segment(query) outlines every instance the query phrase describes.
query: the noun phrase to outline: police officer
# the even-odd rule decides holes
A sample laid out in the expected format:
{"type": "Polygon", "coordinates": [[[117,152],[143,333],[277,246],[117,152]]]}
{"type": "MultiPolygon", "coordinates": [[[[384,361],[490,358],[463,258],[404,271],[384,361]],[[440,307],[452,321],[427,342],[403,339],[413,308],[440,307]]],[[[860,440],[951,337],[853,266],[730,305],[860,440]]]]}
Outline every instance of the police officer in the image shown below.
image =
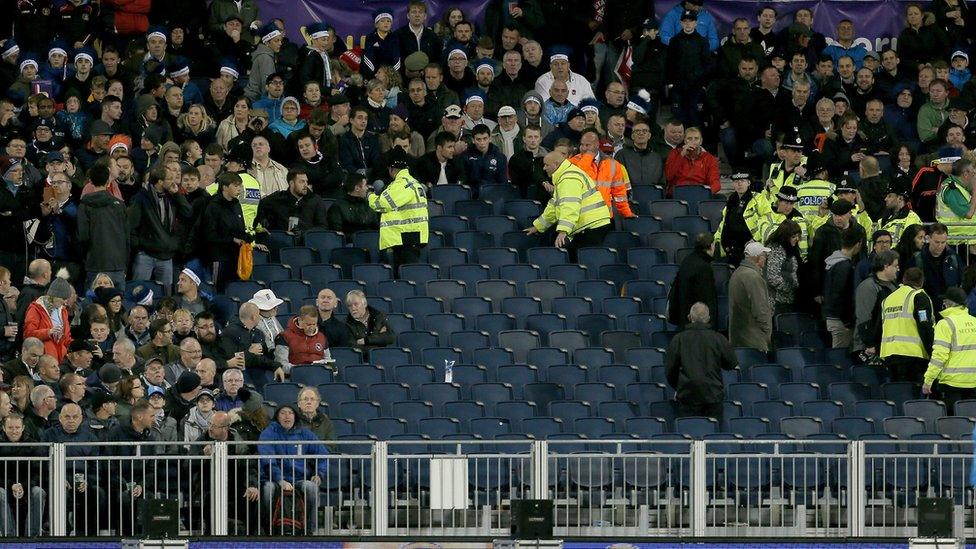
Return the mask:
{"type": "Polygon", "coordinates": [[[806,178],[794,178],[794,186],[797,190],[798,201],[796,207],[808,222],[818,218],[825,218],[831,198],[834,194],[836,186],[827,179],[828,167],[821,164],[821,154],[814,151],[806,161],[806,178]]]}
{"type": "Polygon", "coordinates": [[[553,195],[542,214],[524,232],[529,235],[545,232],[555,224],[557,233],[554,246],[566,248],[571,262],[576,262],[578,248],[601,245],[612,227],[610,211],[595,183],[585,172],[570,162],[562,151],[557,150],[547,154],[542,161],[544,169],[551,179],[553,186],[553,195]]]}
{"type": "Polygon", "coordinates": [[[760,218],[770,210],[768,203],[763,197],[763,193],[755,193],[750,189],[751,181],[748,173],[736,173],[732,175],[734,193],[730,194],[722,214],[722,218],[715,236],[717,248],[721,248],[728,259],[730,265],[738,265],[742,260],[744,247],[749,241],[761,239],[760,228],[760,218]]]}
{"type": "Polygon", "coordinates": [[[892,381],[921,381],[932,347],[933,306],[931,300],[922,288],[924,284],[924,276],[921,270],[913,266],[905,271],[902,284],[882,302],[882,336],[879,356],[889,370],[892,381]]]}
{"type": "Polygon", "coordinates": [[[766,242],[784,220],[793,220],[800,226],[801,236],[798,246],[803,260],[807,255],[809,244],[809,224],[803,216],[795,206],[798,201],[796,188],[788,185],[783,185],[776,194],[775,210],[769,212],[762,216],[759,222],[759,230],[762,236],[762,242],[766,242]]]}
{"type": "Polygon", "coordinates": [[[380,214],[379,250],[389,250],[391,263],[396,273],[401,265],[418,262],[422,248],[427,245],[429,236],[427,200],[424,185],[418,182],[408,171],[409,157],[403,149],[394,146],[386,157],[392,182],[378,194],[371,192],[367,198],[369,207],[380,214]]]}
{"type": "Polygon", "coordinates": [[[976,398],[976,319],[968,313],[966,292],[957,286],[947,289],[943,299],[945,308],[942,312],[942,318],[935,327],[931,358],[924,376],[923,395],[936,394],[945,404],[949,415],[954,415],[954,404],[959,400],[976,398]]]}
{"type": "Polygon", "coordinates": [[[796,179],[800,179],[806,175],[807,169],[804,165],[807,159],[803,154],[803,144],[797,128],[784,134],[777,152],[782,161],[771,165],[765,187],[765,196],[769,203],[783,185],[796,187],[796,179]]]}
{"type": "Polygon", "coordinates": [[[943,181],[938,193],[936,205],[936,217],[938,221],[946,225],[949,229],[949,244],[976,244],[976,195],[973,191],[976,186],[976,167],[970,159],[962,158],[953,163],[952,174],[943,181]]]}
{"type": "Polygon", "coordinates": [[[907,206],[910,197],[911,191],[904,181],[897,180],[889,184],[886,192],[885,203],[885,210],[876,225],[878,230],[886,230],[891,234],[892,246],[896,246],[902,234],[907,226],[922,223],[918,215],[907,206]]]}

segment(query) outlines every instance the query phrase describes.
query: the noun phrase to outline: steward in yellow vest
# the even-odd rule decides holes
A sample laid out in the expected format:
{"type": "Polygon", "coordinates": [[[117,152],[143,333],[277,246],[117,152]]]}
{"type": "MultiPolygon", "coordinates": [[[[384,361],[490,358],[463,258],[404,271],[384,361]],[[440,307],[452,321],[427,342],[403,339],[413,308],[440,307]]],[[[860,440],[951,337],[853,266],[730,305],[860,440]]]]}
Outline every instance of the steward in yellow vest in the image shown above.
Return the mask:
{"type": "Polygon", "coordinates": [[[920,269],[913,267],[905,271],[902,284],[883,301],[881,310],[882,320],[882,335],[879,355],[890,372],[892,381],[921,381],[932,347],[932,331],[934,312],[931,300],[922,288],[924,284],[924,275],[920,269]]]}
{"type": "Polygon", "coordinates": [[[716,250],[721,249],[727,258],[730,265],[738,265],[742,259],[745,245],[750,241],[760,241],[762,236],[760,229],[760,219],[770,211],[769,203],[763,198],[763,193],[754,193],[750,189],[751,181],[748,173],[734,173],[732,177],[733,188],[735,192],[730,195],[722,214],[722,218],[715,236],[716,250]]]}
{"type": "Polygon", "coordinates": [[[379,250],[390,250],[393,271],[397,273],[400,265],[419,262],[421,251],[428,242],[429,232],[426,187],[410,174],[408,169],[408,156],[404,150],[395,146],[387,155],[390,176],[394,179],[380,194],[370,193],[367,198],[369,207],[380,214],[379,250]]]}
{"type": "Polygon", "coordinates": [[[576,251],[582,247],[601,246],[607,234],[612,228],[610,211],[594,181],[582,170],[570,162],[562,151],[554,151],[545,155],[543,163],[544,169],[550,176],[553,187],[553,196],[542,213],[525,232],[529,234],[543,233],[555,225],[557,233],[555,240],[555,247],[565,247],[569,254],[570,261],[576,262],[576,251]]]}
{"type": "Polygon", "coordinates": [[[954,404],[959,400],[976,398],[976,318],[970,315],[967,308],[967,294],[960,287],[952,287],[947,290],[944,297],[945,308],[942,312],[942,318],[935,326],[931,358],[924,374],[924,384],[921,392],[925,395],[934,393],[945,402],[949,415],[954,414],[954,404]]]}
{"type": "Polygon", "coordinates": [[[874,230],[885,230],[891,234],[892,242],[892,247],[897,246],[899,239],[907,227],[914,224],[922,224],[921,220],[917,214],[908,207],[911,192],[909,188],[896,182],[892,182],[887,190],[885,201],[885,211],[875,225],[874,230]]]}
{"type": "Polygon", "coordinates": [[[767,242],[770,237],[784,220],[792,220],[799,225],[801,232],[800,240],[797,245],[802,258],[806,260],[809,244],[809,223],[795,207],[798,200],[795,188],[786,185],[781,187],[776,195],[775,210],[771,211],[760,218],[759,225],[759,231],[762,237],[761,242],[767,242]]]}
{"type": "Polygon", "coordinates": [[[976,166],[970,161],[964,158],[956,161],[953,166],[953,174],[944,180],[938,192],[936,204],[936,219],[949,228],[949,245],[963,243],[976,245],[976,200],[973,193],[973,185],[976,178],[976,166]]]}

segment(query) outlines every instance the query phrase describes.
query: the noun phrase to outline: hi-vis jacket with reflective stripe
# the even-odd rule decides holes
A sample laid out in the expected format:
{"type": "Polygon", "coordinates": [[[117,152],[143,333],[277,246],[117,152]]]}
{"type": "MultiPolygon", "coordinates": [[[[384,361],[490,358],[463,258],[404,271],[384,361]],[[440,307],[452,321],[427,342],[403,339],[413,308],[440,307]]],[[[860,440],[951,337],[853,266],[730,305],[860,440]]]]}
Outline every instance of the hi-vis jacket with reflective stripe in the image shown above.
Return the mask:
{"type": "Polygon", "coordinates": [[[587,153],[580,153],[568,160],[583,171],[594,181],[613,217],[615,208],[623,217],[634,217],[628,199],[628,192],[630,188],[630,180],[626,169],[621,163],[609,156],[599,153],[595,155],[587,153]]]}
{"type": "Polygon", "coordinates": [[[427,199],[424,185],[415,180],[407,169],[401,169],[386,189],[381,194],[369,194],[368,201],[370,208],[380,213],[379,249],[383,250],[402,244],[402,233],[419,232],[420,243],[427,244],[429,235],[427,199]]]}
{"type": "Polygon", "coordinates": [[[941,384],[961,388],[976,388],[976,319],[968,313],[967,306],[950,307],[942,311],[943,318],[935,326],[932,355],[923,379],[926,384],[932,384],[936,379],[941,384]]]}
{"type": "Polygon", "coordinates": [[[969,219],[956,214],[946,203],[947,196],[951,193],[958,193],[963,201],[967,203],[971,200],[971,195],[965,184],[953,176],[949,176],[942,184],[938,192],[938,198],[936,204],[936,220],[946,225],[949,229],[948,240],[950,245],[954,244],[965,243],[969,244],[976,243],[976,219],[969,219]]]}
{"type": "Polygon", "coordinates": [[[582,231],[610,224],[610,212],[600,193],[593,182],[586,173],[566,159],[551,176],[554,187],[553,197],[548,203],[542,215],[533,222],[533,226],[542,233],[555,225],[557,232],[565,232],[571,238],[582,231]]]}
{"type": "Polygon", "coordinates": [[[923,295],[930,300],[923,290],[902,284],[899,288],[887,297],[882,304],[882,338],[880,352],[880,357],[899,356],[923,358],[928,358],[929,354],[922,341],[916,321],[915,308],[915,299],[917,295],[923,295]]]}
{"type": "MultiPolygon", "coordinates": [[[[246,230],[252,234],[256,231],[253,226],[257,213],[258,205],[262,196],[260,183],[251,175],[244,172],[238,174],[241,178],[243,185],[238,199],[241,204],[246,230]]],[[[206,191],[211,195],[215,195],[219,190],[219,186],[216,182],[206,187],[206,191]]]]}

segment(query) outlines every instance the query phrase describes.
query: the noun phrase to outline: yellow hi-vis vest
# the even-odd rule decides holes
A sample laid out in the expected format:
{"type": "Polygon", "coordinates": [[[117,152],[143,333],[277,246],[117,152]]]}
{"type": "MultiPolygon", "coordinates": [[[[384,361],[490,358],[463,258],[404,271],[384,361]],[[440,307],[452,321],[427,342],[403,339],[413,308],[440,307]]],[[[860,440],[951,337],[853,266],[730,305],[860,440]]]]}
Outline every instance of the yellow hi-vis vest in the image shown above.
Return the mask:
{"type": "Polygon", "coordinates": [[[795,206],[805,218],[809,220],[814,218],[821,217],[820,210],[820,205],[827,202],[829,198],[833,195],[836,186],[828,181],[824,180],[810,180],[803,183],[796,187],[798,200],[795,206]]]}
{"type": "MultiPolygon", "coordinates": [[[[762,217],[771,211],[771,207],[768,201],[764,197],[763,193],[753,193],[752,197],[746,205],[743,211],[743,219],[754,240],[762,240],[761,223],[762,217]]],[[[722,209],[722,217],[717,230],[714,235],[714,240],[717,246],[721,247],[721,238],[724,228],[728,204],[722,209]]]]}
{"type": "MultiPolygon", "coordinates": [[[[237,173],[241,178],[243,184],[238,199],[241,205],[246,230],[250,233],[254,233],[256,228],[253,225],[256,218],[259,203],[262,197],[260,183],[252,176],[244,172],[237,173]]],[[[206,192],[211,195],[215,195],[219,191],[219,186],[216,182],[206,187],[206,192]]]]}
{"type": "Polygon", "coordinates": [[[922,225],[923,223],[915,211],[909,210],[908,215],[903,218],[894,219],[882,224],[880,219],[876,224],[876,230],[885,230],[891,233],[892,237],[892,247],[897,246],[901,236],[907,227],[914,224],[922,225]]]}
{"type": "Polygon", "coordinates": [[[402,244],[402,233],[419,232],[421,244],[427,244],[429,235],[427,199],[425,186],[414,179],[407,169],[401,169],[389,186],[379,194],[371,193],[368,197],[368,203],[371,209],[380,213],[379,248],[383,250],[402,244]]]}
{"type": "MultiPolygon", "coordinates": [[[[787,218],[786,214],[782,214],[775,211],[771,211],[760,218],[759,223],[759,231],[761,235],[761,242],[765,243],[787,218]]],[[[801,231],[801,235],[798,246],[802,259],[806,259],[809,246],[810,237],[809,222],[801,216],[795,216],[788,219],[796,222],[800,227],[801,231]]]]}
{"type": "Polygon", "coordinates": [[[942,319],[935,325],[932,355],[924,376],[924,383],[930,384],[937,379],[941,384],[961,388],[976,388],[976,319],[969,314],[966,305],[947,308],[942,311],[942,319]]]}
{"type": "MultiPolygon", "coordinates": [[[[772,186],[764,191],[766,199],[771,202],[775,202],[775,196],[783,185],[797,187],[794,183],[796,177],[795,172],[791,172],[787,173],[785,167],[785,160],[771,165],[766,180],[772,180],[772,186]]],[[[805,165],[807,160],[806,156],[802,156],[797,166],[805,165]]]]}
{"type": "Polygon", "coordinates": [[[552,175],[552,180],[554,188],[553,195],[542,214],[532,224],[540,232],[544,232],[555,224],[557,232],[564,232],[571,238],[585,230],[601,227],[610,223],[611,215],[602,195],[591,178],[582,170],[565,159],[552,175]]]}
{"type": "Polygon", "coordinates": [[[914,301],[916,296],[920,294],[928,296],[922,289],[916,289],[903,284],[882,302],[882,337],[880,351],[880,357],[899,356],[923,358],[928,358],[928,354],[922,343],[915,319],[914,301]]]}
{"type": "Polygon", "coordinates": [[[970,219],[958,216],[944,203],[944,194],[949,190],[958,190],[968,203],[971,198],[971,194],[964,184],[950,175],[941,185],[936,203],[936,215],[937,221],[946,225],[948,229],[948,241],[949,245],[963,243],[976,243],[976,218],[970,219]]]}

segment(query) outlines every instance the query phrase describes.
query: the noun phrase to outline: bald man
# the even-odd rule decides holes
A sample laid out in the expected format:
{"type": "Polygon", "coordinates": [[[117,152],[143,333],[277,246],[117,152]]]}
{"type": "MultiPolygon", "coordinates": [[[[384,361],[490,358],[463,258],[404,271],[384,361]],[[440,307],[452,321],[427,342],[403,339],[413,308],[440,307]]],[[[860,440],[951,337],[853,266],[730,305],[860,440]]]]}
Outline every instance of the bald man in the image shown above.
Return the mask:
{"type": "Polygon", "coordinates": [[[263,333],[256,328],[260,319],[260,312],[256,304],[246,302],[240,306],[238,318],[230,322],[221,333],[219,345],[227,367],[232,367],[244,370],[245,381],[254,385],[258,391],[262,390],[265,383],[272,381],[273,372],[281,366],[273,360],[272,351],[267,347],[263,333]]]}
{"type": "MultiPolygon", "coordinates": [[[[26,276],[30,281],[23,285],[17,301],[16,320],[22,324],[28,306],[39,297],[45,294],[48,286],[52,279],[52,268],[50,262],[45,259],[35,259],[27,266],[26,276]]],[[[23,279],[24,273],[21,264],[21,270],[19,273],[14,270],[11,271],[11,281],[15,284],[20,284],[23,279]]]]}
{"type": "Polygon", "coordinates": [[[350,330],[345,322],[335,317],[334,313],[339,306],[339,300],[334,291],[328,288],[323,288],[318,294],[316,300],[316,305],[319,315],[319,328],[326,336],[330,347],[341,347],[350,346],[352,343],[350,330]]]}
{"type": "Polygon", "coordinates": [[[878,221],[884,213],[886,196],[889,183],[888,179],[881,171],[879,162],[874,156],[865,156],[859,164],[860,181],[858,185],[859,194],[858,201],[858,206],[862,211],[866,211],[872,221],[878,221]]]}

